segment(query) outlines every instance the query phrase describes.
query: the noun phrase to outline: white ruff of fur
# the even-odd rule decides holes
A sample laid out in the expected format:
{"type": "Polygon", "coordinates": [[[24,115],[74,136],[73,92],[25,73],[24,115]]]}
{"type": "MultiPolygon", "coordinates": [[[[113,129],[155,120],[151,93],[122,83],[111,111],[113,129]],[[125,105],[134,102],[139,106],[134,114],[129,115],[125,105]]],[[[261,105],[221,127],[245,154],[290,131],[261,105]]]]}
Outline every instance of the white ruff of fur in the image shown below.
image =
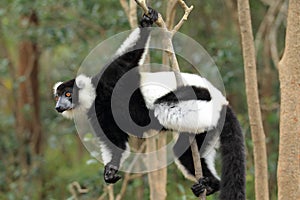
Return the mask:
{"type": "Polygon", "coordinates": [[[195,100],[181,101],[177,103],[163,103],[154,105],[154,101],[169,92],[176,90],[176,80],[173,72],[160,72],[156,73],[141,73],[142,79],[141,90],[145,99],[147,107],[150,109],[154,109],[154,113],[161,124],[167,128],[179,131],[193,133],[200,133],[204,131],[210,130],[217,126],[218,121],[220,117],[220,113],[223,105],[229,105],[226,99],[219,90],[214,87],[211,83],[204,78],[194,74],[181,73],[183,80],[185,86],[193,86],[205,88],[210,92],[211,97],[210,101],[195,100]]]}
{"type": "Polygon", "coordinates": [[[86,113],[91,107],[96,97],[96,93],[95,88],[92,83],[90,78],[86,76],[81,74],[75,80],[76,84],[79,89],[78,94],[79,97],[78,98],[79,103],[74,110],[76,110],[76,112],[82,112],[86,113]]]}
{"type": "Polygon", "coordinates": [[[117,51],[115,55],[118,56],[122,55],[129,49],[134,46],[140,37],[140,29],[138,28],[136,28],[128,37],[123,43],[119,49],[117,51]]]}
{"type": "Polygon", "coordinates": [[[68,119],[73,119],[74,118],[74,114],[73,110],[67,110],[61,113],[63,117],[67,118],[68,119]]]}

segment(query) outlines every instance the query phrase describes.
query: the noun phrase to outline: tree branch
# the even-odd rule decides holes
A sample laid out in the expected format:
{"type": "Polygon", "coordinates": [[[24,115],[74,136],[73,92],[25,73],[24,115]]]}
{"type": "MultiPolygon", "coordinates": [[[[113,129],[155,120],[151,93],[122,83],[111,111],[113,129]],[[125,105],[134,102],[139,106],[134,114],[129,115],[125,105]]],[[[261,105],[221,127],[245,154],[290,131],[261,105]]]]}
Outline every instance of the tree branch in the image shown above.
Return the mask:
{"type": "Polygon", "coordinates": [[[84,194],[88,193],[89,190],[81,187],[79,183],[76,181],[72,182],[69,186],[69,190],[72,195],[72,199],[73,198],[76,200],[78,200],[78,196],[77,193],[80,194],[84,194]]]}
{"type": "Polygon", "coordinates": [[[126,1],[128,0],[120,0],[120,3],[127,17],[131,28],[133,28],[137,27],[137,20],[136,11],[137,9],[136,4],[133,0],[129,0],[129,2],[126,1]]]}
{"type": "Polygon", "coordinates": [[[173,29],[173,31],[172,29],[173,34],[177,32],[180,29],[184,22],[185,21],[187,20],[190,13],[193,9],[193,5],[189,7],[186,4],[183,0],[178,0],[179,5],[183,8],[185,12],[182,18],[179,22],[173,29]]]}
{"type": "Polygon", "coordinates": [[[277,43],[277,35],[278,29],[281,24],[285,18],[287,16],[283,15],[287,12],[287,4],[289,4],[285,1],[286,2],[283,2],[281,6],[278,14],[270,31],[269,37],[270,43],[270,47],[271,57],[273,61],[273,62],[277,69],[278,69],[279,57],[277,43]]]}
{"type": "Polygon", "coordinates": [[[176,6],[178,2],[178,0],[169,0],[167,5],[166,16],[166,25],[168,29],[171,29],[173,27],[176,11],[176,6]]]}
{"type": "MultiPolygon", "coordinates": [[[[167,53],[171,62],[171,65],[174,72],[176,78],[177,86],[182,86],[183,82],[182,78],[180,74],[180,70],[174,49],[173,47],[172,40],[173,35],[181,28],[183,24],[187,19],[189,15],[193,8],[193,6],[188,7],[184,1],[183,0],[179,0],[177,1],[184,10],[185,12],[183,16],[176,26],[171,30],[171,34],[168,35],[168,39],[166,40],[167,44],[167,53]]],[[[190,141],[192,150],[192,154],[194,163],[195,171],[195,175],[198,181],[203,175],[202,174],[202,169],[200,157],[197,144],[193,137],[190,137],[190,141]]],[[[144,11],[146,15],[148,12],[148,8],[146,4],[145,0],[136,0],[137,3],[144,11]]],[[[159,17],[156,23],[158,26],[163,28],[168,32],[169,32],[164,21],[159,13],[159,17]]],[[[205,192],[201,194],[199,198],[202,200],[206,200],[206,190],[205,192]]]]}
{"type": "MultiPolygon", "coordinates": [[[[143,10],[146,15],[148,15],[148,7],[145,0],[135,0],[138,6],[140,6],[143,10]]],[[[166,25],[163,19],[161,14],[159,12],[158,14],[158,18],[156,22],[155,22],[158,26],[162,28],[166,28],[166,25]]]]}
{"type": "MultiPolygon", "coordinates": [[[[123,180],[122,186],[120,192],[116,197],[116,200],[121,200],[123,197],[126,191],[128,183],[129,183],[129,181],[137,177],[140,177],[141,175],[142,174],[132,175],[129,173],[126,173],[123,180]]],[[[146,143],[145,141],[140,147],[138,151],[137,151],[135,156],[133,160],[128,168],[128,171],[130,172],[132,169],[137,160],[140,155],[141,152],[145,149],[146,143]]]]}
{"type": "MultiPolygon", "coordinates": [[[[195,176],[197,180],[198,180],[203,177],[201,161],[201,159],[198,146],[195,137],[191,136],[190,136],[189,139],[191,146],[193,160],[195,172],[195,176]]],[[[206,188],[203,193],[200,194],[199,199],[201,200],[205,200],[206,198],[206,188]]]]}
{"type": "Polygon", "coordinates": [[[267,159],[265,139],[264,128],[263,128],[261,112],[258,90],[258,86],[255,53],[255,49],[253,39],[253,34],[251,22],[251,18],[249,2],[248,0],[238,0],[238,12],[240,28],[240,32],[242,41],[242,47],[244,63],[245,76],[245,80],[247,99],[249,118],[252,138],[254,146],[254,154],[255,176],[255,193],[256,199],[265,200],[269,200],[268,182],[267,159]]]}

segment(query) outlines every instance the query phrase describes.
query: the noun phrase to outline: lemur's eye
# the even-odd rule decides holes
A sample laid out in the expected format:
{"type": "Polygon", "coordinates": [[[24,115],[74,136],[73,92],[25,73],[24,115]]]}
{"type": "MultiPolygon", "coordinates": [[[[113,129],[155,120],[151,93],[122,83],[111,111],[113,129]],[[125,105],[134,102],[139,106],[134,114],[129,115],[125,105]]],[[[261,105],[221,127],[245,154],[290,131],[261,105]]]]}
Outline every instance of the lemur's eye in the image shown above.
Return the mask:
{"type": "Polygon", "coordinates": [[[66,97],[70,97],[71,95],[70,91],[69,93],[68,91],[65,95],[66,97]]]}
{"type": "Polygon", "coordinates": [[[55,101],[58,101],[59,97],[57,96],[55,96],[55,101]]]}

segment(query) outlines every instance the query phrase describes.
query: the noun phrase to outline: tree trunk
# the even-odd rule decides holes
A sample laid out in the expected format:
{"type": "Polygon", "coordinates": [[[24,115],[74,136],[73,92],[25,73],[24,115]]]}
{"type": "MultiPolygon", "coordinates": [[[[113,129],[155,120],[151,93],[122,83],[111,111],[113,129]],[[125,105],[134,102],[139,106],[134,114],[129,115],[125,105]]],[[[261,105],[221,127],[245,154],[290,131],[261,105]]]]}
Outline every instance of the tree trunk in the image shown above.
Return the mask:
{"type": "MultiPolygon", "coordinates": [[[[150,190],[150,200],[164,200],[167,195],[166,191],[167,177],[167,167],[165,167],[148,173],[149,186],[150,190]]],[[[162,134],[158,136],[158,140],[155,135],[159,132],[151,130],[146,133],[151,136],[146,141],[146,148],[147,146],[146,152],[152,152],[156,151],[166,145],[166,135],[162,134]]],[[[125,12],[132,29],[137,27],[137,3],[133,0],[119,0],[125,12]]],[[[166,152],[162,151],[161,150],[161,154],[157,154],[155,159],[147,161],[150,166],[158,166],[158,160],[162,163],[166,163],[166,152]]],[[[144,142],[144,139],[134,138],[131,138],[132,144],[135,149],[139,149],[140,145],[144,142]]],[[[140,191],[136,195],[143,195],[144,190],[143,189],[143,185],[136,191],[140,191]]],[[[147,58],[145,63],[149,62],[150,58],[147,54],[147,58]]],[[[149,71],[149,69],[145,69],[143,66],[143,71],[149,71]]]]}
{"type": "Polygon", "coordinates": [[[300,182],[300,150],[299,146],[300,142],[300,71],[300,6],[300,0],[290,0],[289,4],[286,35],[285,44],[285,50],[282,58],[279,64],[279,73],[281,97],[280,116],[280,138],[279,151],[278,170],[277,174],[278,180],[278,199],[283,200],[288,199],[293,200],[300,199],[300,192],[299,188],[300,182]]]}
{"type": "Polygon", "coordinates": [[[267,158],[266,153],[265,136],[263,128],[260,107],[258,92],[256,65],[255,53],[253,37],[251,21],[250,9],[248,0],[238,0],[238,12],[242,44],[244,64],[246,89],[248,108],[249,117],[251,132],[254,148],[255,179],[255,192],[256,200],[269,200],[268,183],[267,158]]]}
{"type": "MultiPolygon", "coordinates": [[[[38,48],[36,43],[28,39],[25,39],[20,42],[19,47],[19,64],[17,72],[17,79],[19,83],[18,87],[17,96],[16,123],[16,127],[18,138],[20,143],[20,147],[19,154],[21,164],[25,167],[31,165],[32,154],[35,155],[39,155],[41,152],[41,143],[42,139],[40,117],[40,106],[38,74],[38,67],[39,53],[38,48]]],[[[24,29],[32,28],[31,26],[38,26],[38,20],[36,15],[34,11],[28,16],[23,16],[21,20],[25,27],[20,27],[24,29]]]]}
{"type": "Polygon", "coordinates": [[[167,174],[166,167],[159,169],[160,163],[166,163],[166,152],[162,151],[158,154],[158,150],[166,145],[166,137],[164,137],[160,135],[158,137],[159,132],[155,130],[151,130],[147,132],[148,137],[146,140],[146,153],[155,152],[156,152],[155,156],[151,157],[148,161],[147,165],[153,167],[154,165],[156,170],[148,172],[148,179],[150,190],[150,200],[163,200],[167,197],[166,188],[167,174]]]}

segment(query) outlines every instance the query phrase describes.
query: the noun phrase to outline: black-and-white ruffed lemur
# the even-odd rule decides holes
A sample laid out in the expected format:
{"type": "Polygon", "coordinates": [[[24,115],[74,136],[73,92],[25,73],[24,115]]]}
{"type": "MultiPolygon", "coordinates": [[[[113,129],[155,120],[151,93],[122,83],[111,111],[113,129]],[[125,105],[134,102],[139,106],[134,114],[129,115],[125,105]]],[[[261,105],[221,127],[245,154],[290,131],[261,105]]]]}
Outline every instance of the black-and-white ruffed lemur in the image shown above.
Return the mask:
{"type": "Polygon", "coordinates": [[[92,77],[80,75],[70,81],[55,83],[54,94],[56,98],[56,110],[66,117],[71,118],[75,112],[85,113],[96,135],[100,141],[100,146],[105,167],[104,172],[104,178],[107,183],[115,183],[121,178],[117,173],[120,166],[128,155],[129,146],[128,141],[128,132],[142,138],[144,132],[150,129],[167,130],[175,130],[180,132],[178,139],[173,149],[177,165],[186,178],[198,182],[190,188],[197,197],[206,189],[208,195],[220,190],[220,199],[231,200],[245,199],[245,156],[243,135],[238,121],[224,96],[206,79],[194,74],[181,73],[185,85],[177,89],[174,72],[141,73],[138,68],[143,64],[148,48],[152,23],[158,19],[158,13],[149,7],[149,16],[144,15],[140,23],[140,27],[133,31],[117,51],[112,60],[99,73],[92,77]],[[201,154],[201,161],[204,178],[196,181],[191,150],[189,143],[189,134],[194,134],[201,154]],[[219,146],[222,158],[222,175],[219,179],[214,166],[214,161],[216,150],[219,146]],[[161,80],[169,80],[169,90],[160,89],[150,84],[143,84],[161,80]]]}

